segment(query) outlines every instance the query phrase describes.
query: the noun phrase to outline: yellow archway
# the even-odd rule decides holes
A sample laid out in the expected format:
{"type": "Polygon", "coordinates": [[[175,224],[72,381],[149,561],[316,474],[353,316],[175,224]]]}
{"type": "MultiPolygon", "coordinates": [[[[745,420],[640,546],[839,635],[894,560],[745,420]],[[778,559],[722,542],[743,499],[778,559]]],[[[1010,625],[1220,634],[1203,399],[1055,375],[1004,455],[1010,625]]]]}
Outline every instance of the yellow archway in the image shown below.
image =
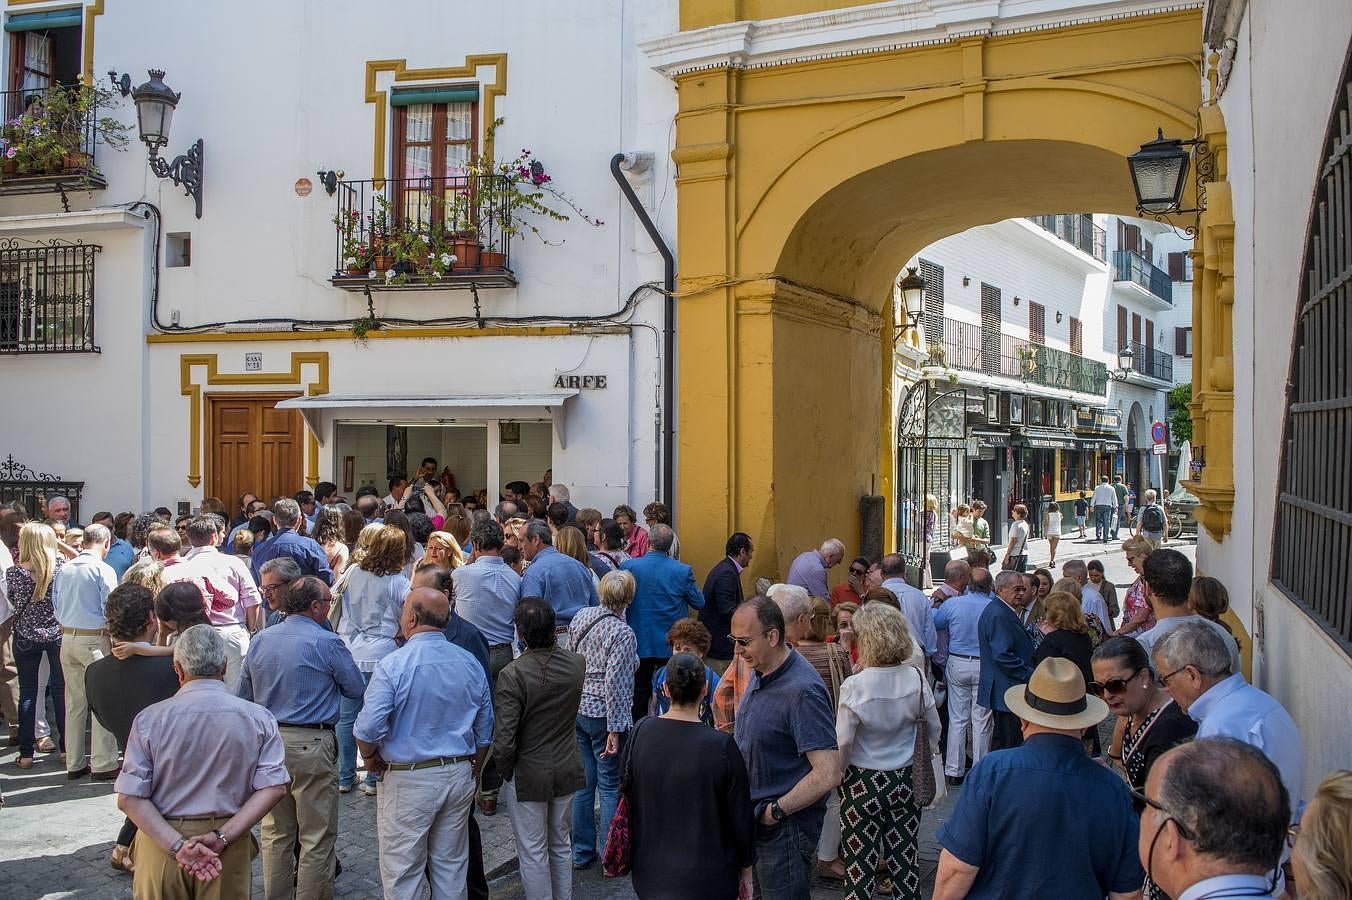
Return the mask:
{"type": "Polygon", "coordinates": [[[1200,99],[1201,14],[1187,11],[762,68],[717,68],[677,76],[680,104],[677,119],[679,298],[679,511],[685,556],[699,566],[714,562],[728,533],[747,530],[758,543],[754,574],[783,574],[792,555],[831,535],[857,541],[859,498],[889,491],[891,459],[892,284],[900,264],[934,239],[1016,215],[1074,211],[1132,213],[1135,203],[1123,158],[1162,127],[1170,135],[1192,135],[1200,99]]]}

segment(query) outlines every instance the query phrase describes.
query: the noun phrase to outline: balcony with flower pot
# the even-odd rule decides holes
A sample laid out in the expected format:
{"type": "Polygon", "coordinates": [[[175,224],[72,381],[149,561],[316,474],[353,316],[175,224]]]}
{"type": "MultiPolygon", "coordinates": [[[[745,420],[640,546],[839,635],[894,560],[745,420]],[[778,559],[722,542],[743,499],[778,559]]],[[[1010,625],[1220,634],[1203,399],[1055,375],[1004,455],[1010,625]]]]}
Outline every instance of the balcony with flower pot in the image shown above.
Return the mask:
{"type": "Polygon", "coordinates": [[[108,185],[96,161],[96,150],[100,145],[119,150],[127,146],[130,127],[107,113],[113,102],[113,93],[104,88],[75,85],[0,92],[0,108],[5,116],[0,126],[0,195],[60,193],[64,200],[66,192],[101,189],[108,185]]]}

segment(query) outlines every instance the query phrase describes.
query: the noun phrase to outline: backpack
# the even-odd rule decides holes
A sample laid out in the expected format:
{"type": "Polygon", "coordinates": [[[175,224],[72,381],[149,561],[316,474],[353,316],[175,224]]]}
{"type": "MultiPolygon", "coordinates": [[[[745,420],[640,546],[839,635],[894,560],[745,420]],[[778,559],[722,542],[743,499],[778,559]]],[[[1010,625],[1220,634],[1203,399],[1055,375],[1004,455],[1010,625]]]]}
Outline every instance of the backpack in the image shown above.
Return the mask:
{"type": "Polygon", "coordinates": [[[1157,504],[1151,504],[1143,509],[1141,515],[1141,526],[1143,531],[1156,532],[1161,532],[1164,528],[1164,516],[1162,511],[1157,504]]]}

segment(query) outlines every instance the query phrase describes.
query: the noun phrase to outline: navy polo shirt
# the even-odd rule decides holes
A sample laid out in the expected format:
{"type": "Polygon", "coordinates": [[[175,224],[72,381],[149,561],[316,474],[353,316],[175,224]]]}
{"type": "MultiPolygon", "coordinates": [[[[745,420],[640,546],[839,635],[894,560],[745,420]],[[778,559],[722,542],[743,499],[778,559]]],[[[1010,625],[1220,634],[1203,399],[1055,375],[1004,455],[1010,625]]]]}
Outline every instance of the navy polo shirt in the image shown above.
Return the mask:
{"type": "Polygon", "coordinates": [[[1078,738],[1046,733],[1029,737],[1021,747],[995,752],[985,757],[968,775],[953,813],[937,833],[940,844],[961,861],[980,870],[967,898],[1000,898],[1004,900],[1103,897],[1111,892],[1131,892],[1140,889],[1146,875],[1138,857],[1138,821],[1127,785],[1118,775],[1088,758],[1078,738]]]}
{"type": "MultiPolygon", "coordinates": [[[[734,736],[746,763],[753,807],[757,810],[788,793],[811,769],[806,752],[837,749],[834,715],[824,682],[814,667],[795,651],[791,651],[786,662],[767,677],[755,672],[736,714],[734,736]]],[[[824,795],[816,803],[791,815],[796,824],[815,841],[819,838],[827,802],[824,795]]]]}

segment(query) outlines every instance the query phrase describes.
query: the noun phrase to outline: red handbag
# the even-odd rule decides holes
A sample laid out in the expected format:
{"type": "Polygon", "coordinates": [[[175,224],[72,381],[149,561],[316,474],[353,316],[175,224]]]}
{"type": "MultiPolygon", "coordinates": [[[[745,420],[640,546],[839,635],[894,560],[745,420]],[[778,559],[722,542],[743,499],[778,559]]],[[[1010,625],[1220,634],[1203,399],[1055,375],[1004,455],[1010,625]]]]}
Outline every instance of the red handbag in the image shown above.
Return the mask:
{"type": "Polygon", "coordinates": [[[607,833],[602,860],[602,869],[605,877],[621,877],[631,873],[633,858],[630,795],[632,788],[632,752],[642,723],[638,723],[632,730],[624,750],[623,774],[618,802],[607,833]]]}

